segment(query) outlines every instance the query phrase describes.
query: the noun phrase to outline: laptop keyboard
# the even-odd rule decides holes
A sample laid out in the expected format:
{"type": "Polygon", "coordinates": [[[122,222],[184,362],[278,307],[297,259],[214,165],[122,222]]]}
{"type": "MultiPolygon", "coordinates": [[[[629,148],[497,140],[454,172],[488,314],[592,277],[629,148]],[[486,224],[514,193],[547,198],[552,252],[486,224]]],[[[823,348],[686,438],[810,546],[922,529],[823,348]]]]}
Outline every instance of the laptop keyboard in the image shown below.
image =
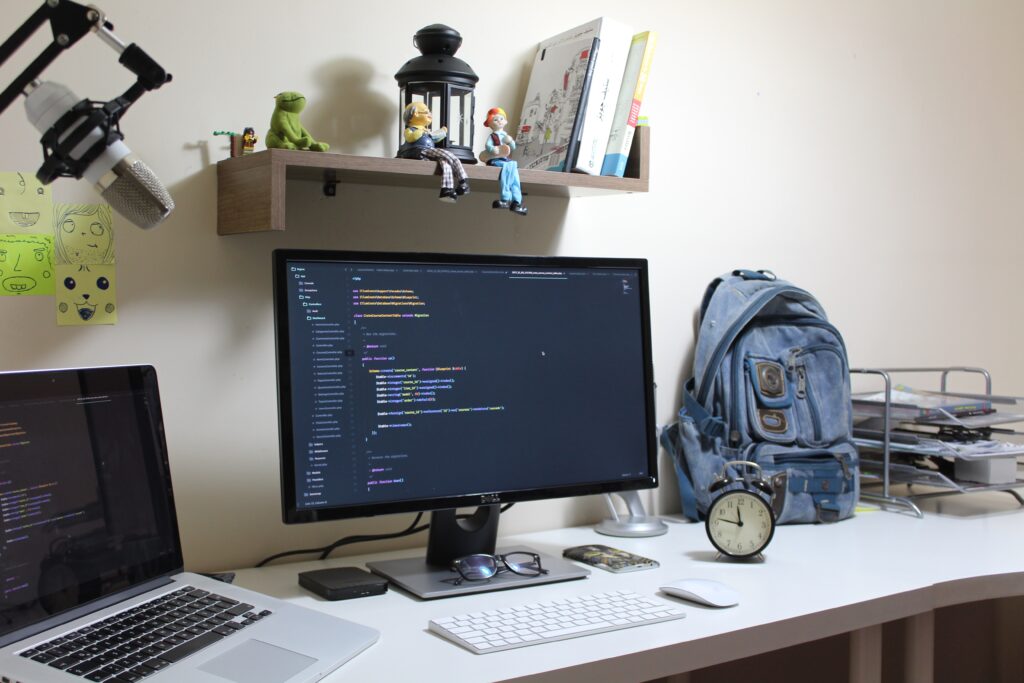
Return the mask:
{"type": "Polygon", "coordinates": [[[272,614],[269,610],[256,611],[254,606],[203,590],[187,586],[75,631],[39,644],[18,654],[22,656],[92,681],[108,681],[112,683],[130,683],[141,680],[272,614]]]}

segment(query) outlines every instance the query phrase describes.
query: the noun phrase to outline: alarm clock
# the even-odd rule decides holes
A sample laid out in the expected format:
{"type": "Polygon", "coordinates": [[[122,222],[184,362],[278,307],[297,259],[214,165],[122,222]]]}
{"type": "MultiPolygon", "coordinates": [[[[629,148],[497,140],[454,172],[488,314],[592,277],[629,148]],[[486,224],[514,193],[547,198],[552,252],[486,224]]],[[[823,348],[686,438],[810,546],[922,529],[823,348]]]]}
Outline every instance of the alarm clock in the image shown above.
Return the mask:
{"type": "Polygon", "coordinates": [[[760,465],[749,461],[733,461],[726,464],[708,488],[709,494],[714,494],[732,484],[741,484],[741,488],[734,488],[726,491],[712,500],[706,518],[706,530],[709,539],[722,556],[738,559],[759,558],[774,534],[776,520],[770,502],[774,494],[773,487],[762,477],[760,465]],[[732,476],[728,474],[729,467],[738,468],[745,466],[756,475],[732,476]]]}

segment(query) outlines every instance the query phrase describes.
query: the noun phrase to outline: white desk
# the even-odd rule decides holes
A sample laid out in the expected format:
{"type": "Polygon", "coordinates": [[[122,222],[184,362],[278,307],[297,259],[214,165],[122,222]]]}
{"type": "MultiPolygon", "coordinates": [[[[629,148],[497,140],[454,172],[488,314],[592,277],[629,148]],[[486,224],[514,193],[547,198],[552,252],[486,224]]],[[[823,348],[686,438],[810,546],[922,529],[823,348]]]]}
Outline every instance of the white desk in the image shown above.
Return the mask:
{"type": "Polygon", "coordinates": [[[379,642],[337,671],[326,681],[489,681],[494,680],[569,681],[643,681],[675,674],[848,632],[851,636],[851,681],[876,681],[881,659],[881,623],[908,618],[908,681],[931,679],[932,610],[949,605],[1024,594],[1024,513],[1014,504],[982,494],[937,500],[920,520],[900,513],[871,511],[834,525],[781,526],[761,564],[739,564],[716,561],[702,524],[671,524],[668,535],[649,539],[619,539],[599,536],[589,527],[548,531],[500,539],[500,544],[523,544],[557,556],[570,545],[601,542],[660,560],[661,568],[619,575],[595,569],[588,579],[449,599],[421,601],[395,589],[381,596],[336,602],[323,601],[297,586],[296,572],[332,566],[361,565],[369,560],[418,555],[422,549],[283,565],[238,571],[237,584],[374,627],[383,633],[379,642]],[[712,577],[734,586],[742,595],[739,606],[720,610],[685,604],[686,619],[477,656],[427,631],[430,618],[616,589],[628,589],[670,600],[656,591],[661,582],[684,577],[712,577]]]}

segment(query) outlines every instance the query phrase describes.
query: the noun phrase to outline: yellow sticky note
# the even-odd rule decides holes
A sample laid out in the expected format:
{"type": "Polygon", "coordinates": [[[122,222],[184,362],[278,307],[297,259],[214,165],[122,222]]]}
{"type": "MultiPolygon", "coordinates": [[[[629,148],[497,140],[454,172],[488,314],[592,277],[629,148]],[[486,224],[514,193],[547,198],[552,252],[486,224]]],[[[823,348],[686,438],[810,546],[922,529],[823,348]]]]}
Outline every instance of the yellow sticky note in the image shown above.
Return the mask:
{"type": "Polygon", "coordinates": [[[115,265],[56,265],[56,267],[57,283],[56,290],[57,322],[61,326],[113,324],[117,323],[115,265]]]}
{"type": "Polygon", "coordinates": [[[56,263],[72,265],[89,264],[111,264],[115,262],[114,239],[111,207],[106,204],[56,204],[53,208],[53,229],[56,263]]]}
{"type": "Polygon", "coordinates": [[[0,234],[22,234],[29,233],[52,234],[52,195],[50,186],[41,184],[31,172],[0,172],[0,234]]]}
{"type": "Polygon", "coordinates": [[[53,241],[51,235],[27,234],[0,234],[0,295],[7,296],[32,295],[54,295],[53,241]]]}

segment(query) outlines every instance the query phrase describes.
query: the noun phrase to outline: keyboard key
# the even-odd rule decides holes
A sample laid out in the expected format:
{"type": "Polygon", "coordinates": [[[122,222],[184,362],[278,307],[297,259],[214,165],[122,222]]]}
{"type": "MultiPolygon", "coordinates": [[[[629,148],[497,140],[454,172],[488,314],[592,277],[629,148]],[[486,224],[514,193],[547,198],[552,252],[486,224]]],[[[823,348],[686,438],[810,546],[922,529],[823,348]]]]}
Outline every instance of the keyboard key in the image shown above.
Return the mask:
{"type": "Polygon", "coordinates": [[[213,632],[208,632],[185,643],[160,654],[159,657],[170,663],[176,662],[198,651],[223,638],[221,634],[213,632]]]}
{"type": "Polygon", "coordinates": [[[159,658],[154,658],[143,663],[143,665],[155,671],[158,671],[170,665],[169,663],[159,658]]]}

